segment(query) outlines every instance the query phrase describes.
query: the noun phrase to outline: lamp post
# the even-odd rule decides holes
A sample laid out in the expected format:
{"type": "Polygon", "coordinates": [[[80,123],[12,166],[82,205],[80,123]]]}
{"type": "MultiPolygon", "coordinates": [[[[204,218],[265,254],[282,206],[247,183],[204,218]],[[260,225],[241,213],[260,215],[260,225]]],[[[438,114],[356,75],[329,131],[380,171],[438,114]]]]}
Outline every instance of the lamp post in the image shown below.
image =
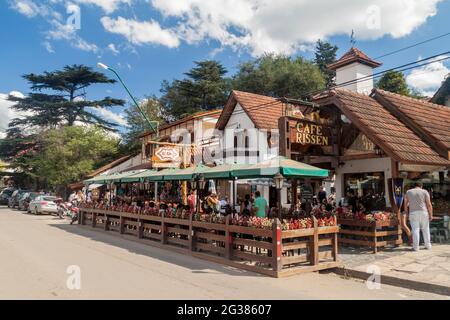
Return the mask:
{"type": "Polygon", "coordinates": [[[281,211],[282,207],[281,202],[281,190],[283,186],[284,178],[280,173],[277,173],[273,178],[277,190],[278,206],[278,217],[280,220],[281,222],[282,218],[282,214],[281,211]]]}
{"type": "Polygon", "coordinates": [[[157,137],[159,137],[159,122],[157,121],[151,121],[131,93],[117,72],[112,68],[100,62],[96,65],[100,68],[113,72],[120,82],[125,89],[128,94],[146,121],[150,126],[152,130],[156,133],[157,137]],[[156,123],[156,128],[152,125],[156,123]]]}

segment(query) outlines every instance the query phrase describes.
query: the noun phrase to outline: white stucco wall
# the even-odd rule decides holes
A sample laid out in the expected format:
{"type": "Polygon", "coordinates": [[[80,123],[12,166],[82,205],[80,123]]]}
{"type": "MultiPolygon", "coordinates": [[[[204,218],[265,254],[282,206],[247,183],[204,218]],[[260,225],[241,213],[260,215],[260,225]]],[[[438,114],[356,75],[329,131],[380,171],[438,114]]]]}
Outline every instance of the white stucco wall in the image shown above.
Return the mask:
{"type": "MultiPolygon", "coordinates": [[[[349,65],[343,67],[336,70],[336,84],[339,85],[343,83],[368,76],[373,76],[373,68],[363,64],[356,62],[349,65]]],[[[369,78],[371,79],[364,80],[360,82],[349,84],[341,87],[341,88],[364,94],[369,94],[373,88],[373,78],[369,78]]]]}
{"type": "Polygon", "coordinates": [[[355,173],[378,172],[384,172],[385,181],[385,185],[386,205],[390,207],[388,191],[388,179],[392,178],[391,158],[373,158],[375,159],[353,160],[349,161],[345,161],[344,165],[339,167],[336,171],[336,179],[335,183],[336,193],[336,198],[338,202],[344,195],[345,190],[344,181],[344,174],[349,173],[355,173]]]}

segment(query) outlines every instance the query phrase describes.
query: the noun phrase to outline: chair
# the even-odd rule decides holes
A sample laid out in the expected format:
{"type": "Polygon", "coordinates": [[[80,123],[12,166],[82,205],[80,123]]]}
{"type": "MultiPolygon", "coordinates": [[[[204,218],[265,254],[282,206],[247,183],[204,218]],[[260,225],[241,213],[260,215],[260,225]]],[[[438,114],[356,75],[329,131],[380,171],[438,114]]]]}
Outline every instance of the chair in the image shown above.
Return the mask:
{"type": "Polygon", "coordinates": [[[442,239],[447,240],[449,239],[450,230],[449,225],[450,217],[446,215],[447,216],[444,216],[442,220],[437,223],[432,223],[431,227],[430,228],[430,232],[433,242],[439,241],[439,243],[442,243],[442,239]]]}

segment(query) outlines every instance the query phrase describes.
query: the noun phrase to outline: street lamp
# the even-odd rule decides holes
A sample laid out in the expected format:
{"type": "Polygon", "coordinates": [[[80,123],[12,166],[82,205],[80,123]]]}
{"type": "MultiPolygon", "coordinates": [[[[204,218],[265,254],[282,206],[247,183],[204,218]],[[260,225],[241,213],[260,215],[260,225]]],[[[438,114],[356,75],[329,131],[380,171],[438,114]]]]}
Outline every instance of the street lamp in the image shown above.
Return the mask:
{"type": "Polygon", "coordinates": [[[284,178],[280,173],[277,173],[273,178],[277,190],[278,206],[278,217],[280,220],[281,222],[282,218],[282,214],[281,211],[282,207],[281,202],[281,190],[283,186],[284,178]]]}
{"type": "Polygon", "coordinates": [[[157,121],[151,121],[131,93],[117,72],[112,68],[100,62],[96,64],[99,68],[113,72],[127,92],[130,97],[142,115],[146,121],[150,126],[152,130],[156,133],[157,137],[159,137],[159,122],[157,121]],[[153,124],[156,124],[156,128],[154,128],[153,124]]]}
{"type": "Polygon", "coordinates": [[[205,188],[206,180],[205,181],[204,176],[203,174],[199,174],[199,186],[202,191],[205,188]]]}

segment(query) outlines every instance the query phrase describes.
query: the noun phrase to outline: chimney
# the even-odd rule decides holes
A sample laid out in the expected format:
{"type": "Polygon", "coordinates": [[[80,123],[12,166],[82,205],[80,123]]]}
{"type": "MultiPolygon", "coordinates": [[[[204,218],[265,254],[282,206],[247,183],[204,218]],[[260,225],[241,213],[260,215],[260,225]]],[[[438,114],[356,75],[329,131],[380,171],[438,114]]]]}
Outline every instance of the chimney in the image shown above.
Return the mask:
{"type": "Polygon", "coordinates": [[[357,48],[352,47],[349,51],[342,56],[339,60],[327,66],[331,70],[335,70],[336,74],[336,87],[364,94],[370,94],[374,86],[373,78],[371,77],[373,74],[373,70],[382,64],[373,60],[357,48]],[[362,78],[365,80],[355,81],[362,78]]]}

